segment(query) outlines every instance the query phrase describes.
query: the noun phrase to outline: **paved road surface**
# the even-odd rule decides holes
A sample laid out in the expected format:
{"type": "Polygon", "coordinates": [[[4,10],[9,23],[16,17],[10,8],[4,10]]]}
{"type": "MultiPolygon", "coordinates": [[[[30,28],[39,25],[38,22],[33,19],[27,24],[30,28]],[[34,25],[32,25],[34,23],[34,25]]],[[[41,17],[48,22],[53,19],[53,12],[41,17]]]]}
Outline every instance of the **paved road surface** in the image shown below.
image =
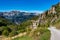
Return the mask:
{"type": "Polygon", "coordinates": [[[50,26],[52,27],[48,28],[51,32],[51,36],[50,40],[60,40],[60,30],[56,29],[57,28],[50,26]]]}

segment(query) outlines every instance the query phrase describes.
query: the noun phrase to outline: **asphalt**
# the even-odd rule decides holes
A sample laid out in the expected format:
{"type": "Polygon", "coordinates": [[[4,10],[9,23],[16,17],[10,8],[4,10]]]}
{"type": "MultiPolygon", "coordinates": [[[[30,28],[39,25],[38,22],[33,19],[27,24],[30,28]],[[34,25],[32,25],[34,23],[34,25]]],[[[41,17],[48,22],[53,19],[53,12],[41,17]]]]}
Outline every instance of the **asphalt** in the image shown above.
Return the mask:
{"type": "Polygon", "coordinates": [[[48,28],[51,32],[51,36],[50,40],[60,40],[60,30],[56,29],[56,28],[52,26],[48,28]]]}

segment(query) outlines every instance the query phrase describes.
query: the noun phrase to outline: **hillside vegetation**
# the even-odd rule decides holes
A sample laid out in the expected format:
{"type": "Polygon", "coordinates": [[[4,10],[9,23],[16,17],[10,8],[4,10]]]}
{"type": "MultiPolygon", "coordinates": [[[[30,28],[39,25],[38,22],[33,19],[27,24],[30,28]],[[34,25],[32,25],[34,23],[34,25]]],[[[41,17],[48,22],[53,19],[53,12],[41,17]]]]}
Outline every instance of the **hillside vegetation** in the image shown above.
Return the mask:
{"type": "Polygon", "coordinates": [[[29,25],[32,25],[32,21],[30,20],[35,20],[39,17],[38,16],[34,16],[36,17],[33,17],[25,21],[18,25],[2,17],[0,17],[0,35],[11,36],[13,36],[23,32],[26,32],[29,25]]]}
{"type": "MultiPolygon", "coordinates": [[[[59,21],[60,23],[60,3],[57,4],[52,6],[51,9],[46,11],[45,13],[41,14],[41,18],[43,19],[39,19],[44,22],[42,23],[48,23],[48,24],[59,28],[60,27],[59,23],[60,25],[59,21]]],[[[40,24],[41,24],[41,23],[40,22],[40,24]]]]}
{"type": "MultiPolygon", "coordinates": [[[[7,37],[11,37],[19,34],[20,33],[27,32],[27,34],[21,37],[17,37],[17,38],[11,40],[50,40],[50,30],[49,32],[48,27],[50,27],[50,25],[57,27],[55,28],[60,28],[60,24],[59,26],[60,22],[60,8],[59,4],[60,6],[59,2],[58,4],[51,6],[53,7],[49,10],[48,10],[41,14],[30,18],[24,21],[18,25],[14,23],[9,21],[9,20],[6,19],[1,17],[0,20],[1,18],[0,22],[1,26],[0,24],[0,35],[7,36],[7,37]],[[34,29],[33,24],[33,22],[34,24],[38,19],[39,21],[38,26],[36,26],[36,29],[34,29]],[[31,33],[31,37],[29,34],[31,33]],[[33,20],[33,21],[32,22],[32,20],[33,20]],[[31,29],[31,27],[32,27],[32,28],[31,29]],[[32,31],[33,32],[31,32],[31,31],[32,31]]],[[[37,25],[36,23],[35,25],[37,25]]]]}

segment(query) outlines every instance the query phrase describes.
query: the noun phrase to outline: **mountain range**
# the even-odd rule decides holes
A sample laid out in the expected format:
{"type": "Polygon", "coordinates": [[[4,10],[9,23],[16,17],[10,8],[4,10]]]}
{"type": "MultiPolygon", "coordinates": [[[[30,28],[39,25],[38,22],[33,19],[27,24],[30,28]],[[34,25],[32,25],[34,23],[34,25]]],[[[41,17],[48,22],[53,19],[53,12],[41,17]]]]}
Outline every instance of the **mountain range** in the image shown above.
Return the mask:
{"type": "Polygon", "coordinates": [[[35,16],[37,16],[36,13],[31,13],[25,12],[15,11],[12,11],[8,12],[0,12],[0,17],[2,17],[6,19],[11,20],[9,21],[17,24],[18,24],[22,22],[35,16]]]}

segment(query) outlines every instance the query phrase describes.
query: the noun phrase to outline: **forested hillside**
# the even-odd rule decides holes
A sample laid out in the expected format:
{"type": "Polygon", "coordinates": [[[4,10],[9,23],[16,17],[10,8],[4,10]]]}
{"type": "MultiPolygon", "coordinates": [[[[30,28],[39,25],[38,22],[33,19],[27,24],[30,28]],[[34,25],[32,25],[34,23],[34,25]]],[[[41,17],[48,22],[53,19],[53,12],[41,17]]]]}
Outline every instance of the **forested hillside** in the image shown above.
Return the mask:
{"type": "Polygon", "coordinates": [[[10,22],[12,22],[16,24],[20,24],[20,23],[29,19],[37,15],[36,14],[36,13],[23,12],[17,11],[11,11],[9,12],[0,12],[0,16],[4,17],[6,19],[10,20],[10,22]]]}
{"type": "Polygon", "coordinates": [[[35,16],[28,19],[18,25],[13,22],[12,23],[9,19],[5,19],[7,18],[1,16],[0,19],[0,35],[11,36],[13,36],[23,32],[26,32],[28,27],[28,26],[32,24],[32,21],[30,20],[38,20],[36,19],[40,16],[35,16]]]}
{"type": "MultiPolygon", "coordinates": [[[[50,27],[51,25],[56,26],[57,28],[60,28],[60,25],[59,24],[60,24],[60,3],[57,4],[56,5],[52,5],[52,7],[50,8],[51,9],[44,12],[45,12],[39,15],[36,15],[32,13],[31,14],[26,13],[26,14],[22,14],[26,12],[20,13],[20,12],[14,11],[11,13],[10,12],[6,14],[1,14],[1,17],[0,17],[0,35],[4,35],[5,36],[11,37],[19,34],[19,33],[24,33],[24,32],[27,32],[27,35],[21,37],[18,37],[12,40],[20,40],[21,38],[22,40],[26,40],[26,37],[28,39],[30,38],[31,40],[49,40],[50,39],[50,31],[48,30],[48,27],[50,27]],[[23,20],[23,22],[20,23],[20,21],[22,21],[23,20]],[[23,18],[20,20],[20,18],[23,18]],[[34,27],[36,27],[35,30],[34,27]],[[9,16],[8,14],[10,14],[9,16]],[[37,23],[37,21],[39,22],[37,23]],[[36,26],[38,24],[38,26],[36,26]],[[13,15],[12,14],[13,13],[13,15]],[[11,21],[11,20],[13,20],[11,21]],[[13,22],[13,21],[15,21],[13,22]],[[16,23],[18,23],[16,24],[16,23]],[[17,12],[17,13],[16,13],[17,12]],[[15,14],[14,13],[15,13],[15,14]],[[2,15],[3,15],[3,16],[2,15]],[[18,25],[17,24],[18,24],[18,25]],[[57,26],[58,25],[58,26],[57,26]],[[32,27],[32,28],[31,28],[32,27]]],[[[5,12],[6,13],[6,12],[5,12]]]]}

